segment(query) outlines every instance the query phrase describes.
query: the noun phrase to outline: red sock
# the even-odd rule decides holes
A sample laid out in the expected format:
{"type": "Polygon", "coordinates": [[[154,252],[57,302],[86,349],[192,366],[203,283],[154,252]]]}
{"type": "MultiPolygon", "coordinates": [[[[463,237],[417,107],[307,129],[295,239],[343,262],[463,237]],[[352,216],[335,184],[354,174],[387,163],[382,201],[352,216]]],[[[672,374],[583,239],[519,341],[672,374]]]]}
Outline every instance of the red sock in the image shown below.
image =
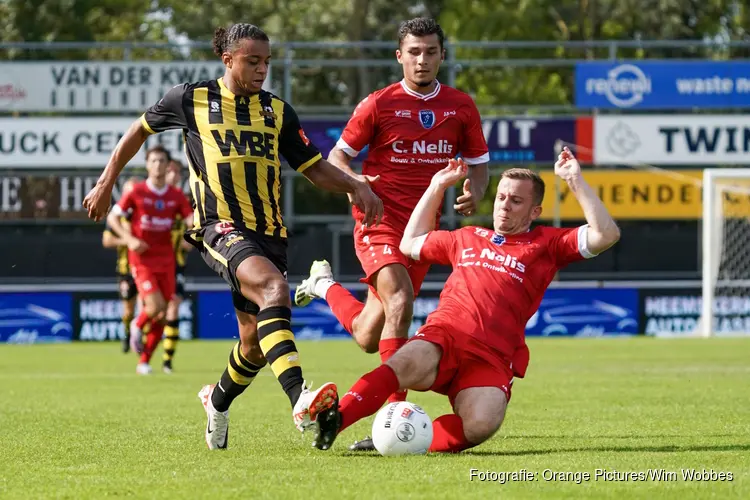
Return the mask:
{"type": "Polygon", "coordinates": [[[433,421],[433,439],[428,452],[440,452],[455,453],[476,446],[467,440],[464,434],[462,420],[458,415],[452,414],[447,414],[438,418],[433,421]]]}
{"type": "Polygon", "coordinates": [[[146,312],[146,308],[143,308],[137,318],[135,323],[138,328],[142,330],[143,330],[144,326],[150,321],[150,318],[146,312]]]}
{"type": "Polygon", "coordinates": [[[162,338],[164,327],[163,323],[158,322],[153,324],[151,329],[147,335],[147,339],[141,356],[140,361],[144,363],[149,363],[150,360],[159,343],[162,338]]]}
{"type": "MultiPolygon", "coordinates": [[[[391,338],[389,339],[382,339],[379,343],[379,351],[382,363],[384,363],[389,359],[407,342],[407,338],[391,338]]],[[[406,401],[407,394],[407,390],[398,390],[391,395],[388,399],[388,403],[406,401]]]]}
{"type": "Polygon", "coordinates": [[[339,406],[342,424],[339,432],[361,419],[376,413],[381,407],[388,396],[399,389],[399,381],[394,371],[387,365],[382,365],[360,378],[341,399],[339,406]]]}
{"type": "Polygon", "coordinates": [[[334,315],[344,328],[351,334],[353,330],[353,322],[359,315],[364,308],[364,304],[351,294],[348,290],[338,283],[336,283],[331,286],[326,294],[325,300],[327,301],[334,315]]]}

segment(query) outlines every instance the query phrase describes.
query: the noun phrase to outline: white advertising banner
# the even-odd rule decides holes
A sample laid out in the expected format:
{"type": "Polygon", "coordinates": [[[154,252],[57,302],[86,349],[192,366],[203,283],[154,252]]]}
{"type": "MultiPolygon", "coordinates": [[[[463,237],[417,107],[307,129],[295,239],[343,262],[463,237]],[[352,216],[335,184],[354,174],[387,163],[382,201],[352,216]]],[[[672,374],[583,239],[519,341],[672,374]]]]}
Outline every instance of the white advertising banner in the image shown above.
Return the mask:
{"type": "MultiPolygon", "coordinates": [[[[71,62],[16,62],[0,63],[0,111],[34,111],[39,112],[60,111],[83,112],[118,111],[132,111],[141,112],[156,102],[173,86],[183,83],[214,79],[224,74],[225,68],[222,61],[209,61],[161,62],[155,61],[133,62],[120,61],[92,62],[75,61],[71,62]]],[[[264,87],[270,90],[270,74],[264,87]]]]}
{"type": "Polygon", "coordinates": [[[633,165],[639,164],[666,165],[750,164],[750,118],[740,115],[639,115],[597,116],[594,120],[594,163],[633,165]]]}
{"type": "MultiPolygon", "coordinates": [[[[113,149],[132,123],[139,115],[127,117],[16,118],[0,118],[0,169],[17,167],[36,168],[63,167],[104,167],[108,161],[113,149]]],[[[163,133],[150,135],[144,145],[129,164],[131,166],[145,166],[145,149],[160,143],[177,159],[185,163],[182,130],[173,130],[163,133]]]]}

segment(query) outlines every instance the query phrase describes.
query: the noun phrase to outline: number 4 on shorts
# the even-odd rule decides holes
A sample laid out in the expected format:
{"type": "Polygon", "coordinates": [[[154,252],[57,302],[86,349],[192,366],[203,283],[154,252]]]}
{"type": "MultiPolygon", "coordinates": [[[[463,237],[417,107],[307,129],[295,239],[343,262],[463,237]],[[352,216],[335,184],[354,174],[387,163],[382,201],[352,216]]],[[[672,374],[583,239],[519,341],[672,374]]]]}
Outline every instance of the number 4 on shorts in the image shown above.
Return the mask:
{"type": "Polygon", "coordinates": [[[385,245],[383,250],[383,254],[386,255],[390,255],[393,253],[391,248],[389,245],[385,245]]]}

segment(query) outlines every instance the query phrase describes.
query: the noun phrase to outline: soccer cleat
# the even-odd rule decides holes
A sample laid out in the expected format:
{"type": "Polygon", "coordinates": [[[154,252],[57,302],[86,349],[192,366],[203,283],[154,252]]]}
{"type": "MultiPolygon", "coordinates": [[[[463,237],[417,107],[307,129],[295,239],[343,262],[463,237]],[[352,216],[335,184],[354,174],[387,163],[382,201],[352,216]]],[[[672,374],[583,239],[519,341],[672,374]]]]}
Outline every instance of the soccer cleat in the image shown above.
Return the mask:
{"type": "Polygon", "coordinates": [[[137,365],[136,369],[136,373],[140,375],[150,375],[152,374],[152,370],[151,366],[147,363],[142,362],[137,365]]]}
{"type": "Polygon", "coordinates": [[[373,440],[370,436],[366,436],[365,438],[359,441],[355,441],[352,445],[348,446],[350,451],[376,451],[373,440]]]}
{"type": "Polygon", "coordinates": [[[222,412],[217,411],[213,406],[211,399],[215,385],[205,385],[198,394],[198,396],[202,403],[207,416],[207,425],[205,433],[205,437],[206,443],[209,449],[227,449],[228,437],[229,410],[222,412]]]}
{"type": "Polygon", "coordinates": [[[164,361],[163,364],[163,372],[166,374],[172,374],[173,372],[171,361],[164,361]]]}
{"type": "Polygon", "coordinates": [[[316,434],[312,446],[321,450],[328,450],[334,442],[341,426],[341,417],[338,406],[338,397],[336,397],[335,404],[330,408],[318,414],[315,424],[316,434]]]}
{"type": "Polygon", "coordinates": [[[135,318],[130,325],[130,346],[132,350],[138,354],[142,353],[143,348],[142,335],[143,337],[142,331],[136,324],[135,318]]]}
{"type": "Polygon", "coordinates": [[[322,279],[327,279],[333,281],[333,275],[330,265],[326,259],[319,261],[314,261],[310,270],[310,276],[306,279],[296,288],[294,300],[296,305],[300,307],[306,306],[315,298],[325,298],[319,297],[315,294],[315,286],[318,281],[322,279]]]}
{"type": "Polygon", "coordinates": [[[293,409],[293,418],[295,426],[301,433],[315,425],[318,415],[334,407],[338,409],[338,401],[337,386],[332,383],[327,383],[322,385],[318,390],[310,391],[305,385],[293,409]]]}
{"type": "Polygon", "coordinates": [[[128,332],[123,338],[122,341],[122,352],[125,353],[129,353],[131,347],[130,346],[130,336],[128,332]]]}

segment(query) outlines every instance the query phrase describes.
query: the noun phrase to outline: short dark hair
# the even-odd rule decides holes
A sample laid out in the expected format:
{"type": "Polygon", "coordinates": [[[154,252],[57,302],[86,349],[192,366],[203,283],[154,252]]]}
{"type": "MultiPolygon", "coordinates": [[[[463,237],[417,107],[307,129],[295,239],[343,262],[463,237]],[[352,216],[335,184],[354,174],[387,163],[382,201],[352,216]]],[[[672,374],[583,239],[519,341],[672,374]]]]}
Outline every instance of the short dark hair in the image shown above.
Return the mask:
{"type": "Polygon", "coordinates": [[[237,23],[228,28],[220,27],[215,30],[212,42],[214,52],[217,56],[221,57],[224,52],[233,52],[238,42],[245,39],[269,41],[269,37],[262,29],[255,25],[247,23],[237,23]]]}
{"type": "Polygon", "coordinates": [[[438,38],[441,50],[443,49],[445,37],[443,30],[437,22],[431,18],[418,17],[413,19],[402,22],[399,28],[398,35],[399,45],[400,47],[407,35],[411,35],[417,37],[423,37],[436,34],[438,38]]]}
{"type": "Polygon", "coordinates": [[[525,168],[513,168],[506,170],[502,173],[501,178],[505,178],[521,180],[530,180],[533,185],[533,189],[534,203],[537,205],[541,205],[543,201],[545,193],[545,184],[540,175],[532,170],[525,168]]]}
{"type": "Polygon", "coordinates": [[[151,154],[158,153],[163,153],[166,157],[167,161],[171,161],[171,155],[169,151],[163,146],[158,144],[146,150],[145,155],[146,160],[148,160],[151,154]]]}

